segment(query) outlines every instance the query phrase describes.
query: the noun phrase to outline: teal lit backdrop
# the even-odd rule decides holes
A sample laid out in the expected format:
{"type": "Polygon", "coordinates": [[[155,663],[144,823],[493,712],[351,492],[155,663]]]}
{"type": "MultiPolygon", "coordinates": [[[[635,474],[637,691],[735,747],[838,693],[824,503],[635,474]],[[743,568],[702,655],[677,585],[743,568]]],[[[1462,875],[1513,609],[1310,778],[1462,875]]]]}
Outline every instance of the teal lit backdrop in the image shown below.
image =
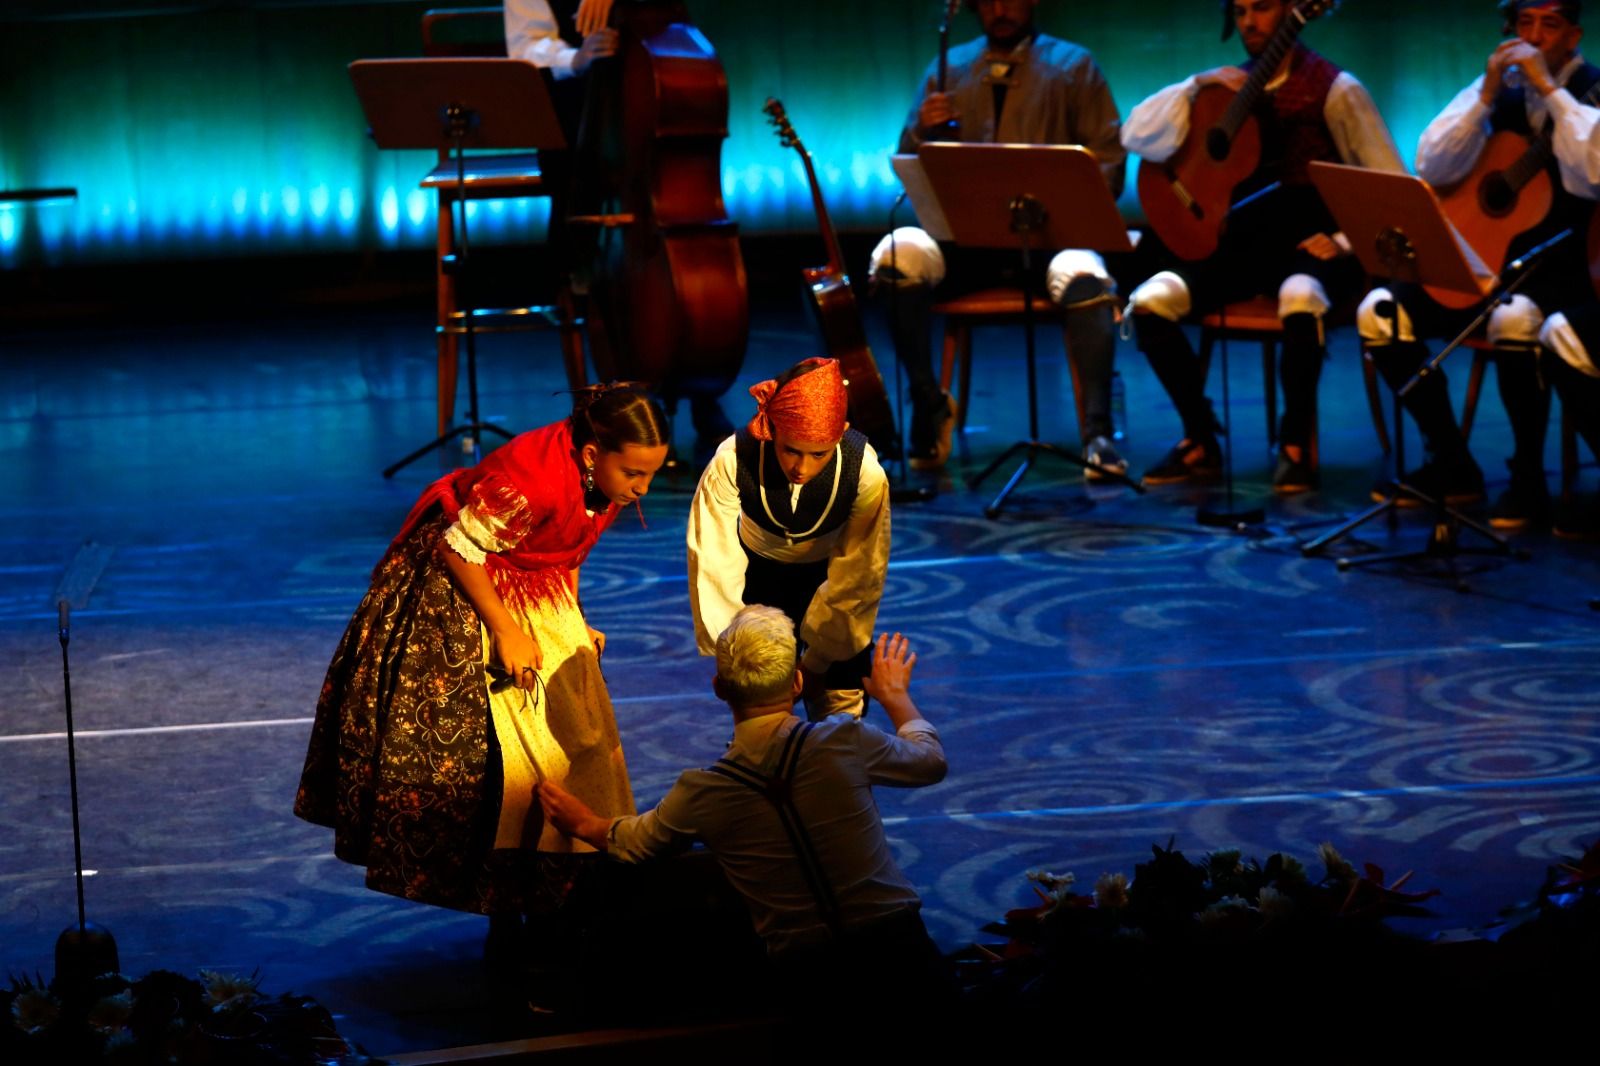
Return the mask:
{"type": "MultiPolygon", "coordinates": [[[[77,202],[0,210],[0,267],[428,246],[432,240],[433,200],[415,188],[429,156],[372,149],[344,69],[355,58],[417,54],[419,13],[437,3],[316,0],[177,0],[7,0],[0,8],[0,188],[74,186],[77,202]]],[[[806,230],[812,226],[810,199],[797,157],[779,146],[759,110],[766,96],[779,96],[816,161],[835,222],[844,228],[881,229],[898,188],[886,160],[934,46],[941,4],[931,0],[816,0],[792,5],[739,0],[688,0],[695,20],[721,53],[731,85],[732,109],[722,180],[730,211],[747,233],[806,230]]],[[[1360,77],[1374,94],[1407,160],[1426,121],[1480,69],[1497,31],[1493,0],[1399,0],[1351,3],[1307,31],[1307,40],[1360,77]]],[[[1199,68],[1237,61],[1238,41],[1218,42],[1218,6],[1210,0],[1044,1],[1040,18],[1047,31],[1079,41],[1096,52],[1124,113],[1148,93],[1199,68]]],[[[543,228],[541,202],[474,204],[478,234],[519,236],[543,228]]],[[[976,35],[977,20],[966,12],[957,18],[956,40],[976,35]]]]}

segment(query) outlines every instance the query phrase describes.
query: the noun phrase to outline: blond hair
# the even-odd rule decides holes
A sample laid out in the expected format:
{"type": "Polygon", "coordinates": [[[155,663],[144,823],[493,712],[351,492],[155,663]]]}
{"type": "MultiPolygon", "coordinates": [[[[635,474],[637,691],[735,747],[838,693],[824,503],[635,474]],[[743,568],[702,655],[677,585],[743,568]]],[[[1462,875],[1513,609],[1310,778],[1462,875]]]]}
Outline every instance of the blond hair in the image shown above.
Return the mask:
{"type": "Polygon", "coordinates": [[[716,645],[717,670],[725,700],[736,706],[749,706],[779,701],[790,695],[796,668],[796,645],[793,623],[780,609],[752,604],[741,609],[718,637],[716,645]]]}

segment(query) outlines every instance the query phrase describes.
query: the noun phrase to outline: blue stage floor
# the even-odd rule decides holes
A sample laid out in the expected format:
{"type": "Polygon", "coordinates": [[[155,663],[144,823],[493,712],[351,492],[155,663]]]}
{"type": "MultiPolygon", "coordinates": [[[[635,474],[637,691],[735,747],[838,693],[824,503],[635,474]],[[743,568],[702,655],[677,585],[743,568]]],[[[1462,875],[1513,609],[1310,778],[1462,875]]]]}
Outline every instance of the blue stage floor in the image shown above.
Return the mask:
{"type": "MultiPolygon", "coordinates": [[[[1311,863],[1319,842],[1443,892],[1421,933],[1477,926],[1536,889],[1547,865],[1600,838],[1600,613],[1600,550],[1534,533],[1518,539],[1532,559],[1469,557],[1470,593],[1408,571],[1339,571],[1329,559],[1302,559],[1295,545],[1359,506],[1382,467],[1360,389],[1353,337],[1339,332],[1322,384],[1323,491],[1288,502],[1269,499],[1256,348],[1234,349],[1234,414],[1241,499],[1267,503],[1269,527],[1250,536],[1194,525],[1195,490],[1085,489],[1075,470],[1045,459],[997,522],[981,516],[988,495],[951,486],[934,503],[895,510],[893,561],[879,627],[908,632],[920,653],[915,694],[946,740],[952,773],[934,789],[879,793],[902,866],[924,895],[930,928],[948,948],[971,942],[982,924],[1031,899],[1025,870],[1075,871],[1081,884],[1133,866],[1171,836],[1189,854],[1233,846],[1259,857],[1282,848],[1311,863]]],[[[307,317],[128,331],[63,329],[7,337],[0,353],[0,661],[6,681],[0,725],[0,965],[15,973],[52,970],[51,945],[75,915],[61,673],[53,596],[65,576],[89,593],[74,617],[71,646],[90,916],[116,932],[125,971],[259,968],[267,990],[308,993],[334,1009],[344,1032],[377,1053],[507,1038],[517,1029],[482,1011],[481,921],[367,892],[358,871],[331,858],[329,833],[289,813],[322,671],[374,561],[440,460],[429,458],[387,483],[376,472],[432,432],[433,355],[427,313],[319,311],[307,317]]],[[[729,733],[690,630],[681,546],[689,485],[660,481],[646,504],[647,530],[625,516],[594,553],[583,580],[591,620],[609,635],[606,668],[639,801],[654,802],[682,768],[714,759],[729,733]]],[[[484,413],[517,430],[555,419],[565,409],[553,337],[483,340],[484,413]]],[[[954,469],[969,474],[1024,430],[1022,347],[1016,332],[981,336],[967,455],[954,469]]],[[[1156,460],[1177,435],[1177,424],[1137,351],[1118,352],[1128,389],[1134,469],[1156,460]]],[[[760,314],[745,378],[766,376],[813,350],[799,315],[760,314]]],[[[1052,330],[1040,350],[1044,435],[1075,439],[1064,365],[1052,330]]],[[[1496,491],[1509,436],[1491,385],[1472,444],[1496,491]]],[[[1393,533],[1379,520],[1358,533],[1365,546],[1420,546],[1429,523],[1409,512],[1393,533]]],[[[749,408],[740,386],[724,402],[736,419],[749,408]]]]}

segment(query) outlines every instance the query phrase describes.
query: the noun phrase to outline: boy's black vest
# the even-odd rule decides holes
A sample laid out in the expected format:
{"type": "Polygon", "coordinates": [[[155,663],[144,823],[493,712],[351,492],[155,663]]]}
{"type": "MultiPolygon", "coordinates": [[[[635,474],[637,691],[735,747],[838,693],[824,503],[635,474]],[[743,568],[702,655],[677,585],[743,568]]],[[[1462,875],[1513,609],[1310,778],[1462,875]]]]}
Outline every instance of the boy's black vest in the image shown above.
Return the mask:
{"type": "Polygon", "coordinates": [[[823,536],[841,527],[849,518],[859,488],[860,470],[867,443],[866,436],[853,429],[847,430],[833,459],[810,481],[801,488],[797,504],[791,506],[791,484],[778,463],[774,443],[758,441],[745,426],[736,432],[737,480],[742,517],[773,534],[796,542],[823,536]],[[763,507],[761,488],[764,484],[766,501],[763,507]],[[831,496],[834,503],[824,516],[831,496]],[[836,471],[839,487],[834,495],[836,471]]]}

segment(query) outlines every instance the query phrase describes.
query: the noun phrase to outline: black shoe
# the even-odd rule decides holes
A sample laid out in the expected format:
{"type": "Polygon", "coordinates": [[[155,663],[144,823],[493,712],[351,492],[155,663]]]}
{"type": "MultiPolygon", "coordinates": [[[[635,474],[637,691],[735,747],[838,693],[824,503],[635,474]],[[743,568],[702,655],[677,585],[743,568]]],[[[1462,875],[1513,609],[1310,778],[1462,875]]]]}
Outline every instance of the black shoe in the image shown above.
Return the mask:
{"type": "Polygon", "coordinates": [[[1489,523],[1493,528],[1513,531],[1544,524],[1549,520],[1551,501],[1542,473],[1536,477],[1530,474],[1519,476],[1513,471],[1511,483],[1496,499],[1490,511],[1489,523]]]}
{"type": "MultiPolygon", "coordinates": [[[[1434,500],[1441,501],[1447,506],[1460,507],[1480,502],[1485,498],[1484,484],[1481,470],[1471,458],[1451,462],[1432,461],[1406,474],[1405,484],[1434,500]]],[[[1372,498],[1381,501],[1393,494],[1392,482],[1384,481],[1372,489],[1372,498]]],[[[1426,505],[1420,500],[1402,493],[1396,501],[1396,505],[1403,508],[1418,508],[1426,505]]]]}
{"type": "Polygon", "coordinates": [[[1555,507],[1552,528],[1554,535],[1562,539],[1584,541],[1600,541],[1600,497],[1592,497],[1562,501],[1555,507]]]}
{"type": "Polygon", "coordinates": [[[1191,480],[1200,481],[1213,480],[1220,477],[1222,466],[1220,449],[1214,437],[1197,442],[1184,438],[1171,448],[1161,461],[1144,472],[1142,480],[1147,484],[1160,485],[1191,480]]]}
{"type": "Polygon", "coordinates": [[[1310,491],[1319,485],[1319,474],[1308,462],[1291,458],[1286,451],[1280,450],[1272,481],[1274,491],[1281,495],[1293,495],[1310,491]]]}

